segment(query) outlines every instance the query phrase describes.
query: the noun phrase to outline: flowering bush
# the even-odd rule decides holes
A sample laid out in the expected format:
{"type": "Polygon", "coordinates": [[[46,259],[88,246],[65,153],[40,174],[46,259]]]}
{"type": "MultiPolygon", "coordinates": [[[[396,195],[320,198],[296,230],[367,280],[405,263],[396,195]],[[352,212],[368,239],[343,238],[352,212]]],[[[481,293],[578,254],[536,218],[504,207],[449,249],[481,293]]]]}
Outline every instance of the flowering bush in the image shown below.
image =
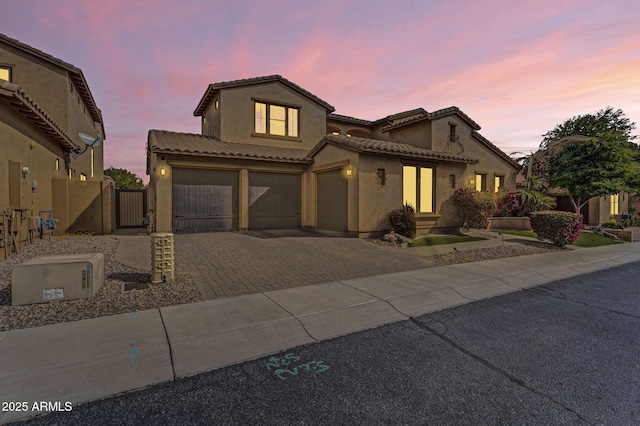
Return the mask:
{"type": "Polygon", "coordinates": [[[463,221],[463,226],[470,228],[481,228],[483,229],[488,227],[488,217],[493,216],[496,210],[495,194],[488,192],[476,192],[466,188],[458,188],[452,195],[451,199],[459,215],[463,221]]]}
{"type": "Polygon", "coordinates": [[[401,235],[412,238],[415,234],[416,230],[415,209],[409,203],[391,210],[387,214],[387,216],[394,232],[401,235]]]}
{"type": "Polygon", "coordinates": [[[568,244],[575,242],[579,236],[580,230],[584,227],[582,214],[560,211],[540,211],[530,213],[530,222],[533,230],[541,240],[545,239],[550,241],[555,245],[563,248],[568,244]]]}
{"type": "Polygon", "coordinates": [[[520,193],[518,192],[508,192],[506,191],[499,194],[496,203],[496,208],[495,217],[510,217],[517,216],[517,211],[519,206],[518,197],[520,193]]]}

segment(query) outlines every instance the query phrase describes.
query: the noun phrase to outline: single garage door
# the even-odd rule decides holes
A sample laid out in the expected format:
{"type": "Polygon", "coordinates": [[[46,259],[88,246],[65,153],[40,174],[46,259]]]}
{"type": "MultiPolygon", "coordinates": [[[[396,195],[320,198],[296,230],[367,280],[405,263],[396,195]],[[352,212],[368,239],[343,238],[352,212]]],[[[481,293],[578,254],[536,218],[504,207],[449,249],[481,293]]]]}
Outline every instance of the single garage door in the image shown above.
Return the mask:
{"type": "Polygon", "coordinates": [[[318,228],[322,229],[346,232],[348,229],[348,182],[341,169],[317,174],[317,212],[318,228]]]}
{"type": "Polygon", "coordinates": [[[174,168],[172,172],[173,176],[172,186],[174,233],[189,232],[229,231],[238,229],[238,198],[239,176],[237,171],[208,170],[200,169],[186,169],[174,168]]]}
{"type": "Polygon", "coordinates": [[[299,228],[301,224],[301,175],[274,173],[249,172],[249,229],[268,229],[299,228]]]}

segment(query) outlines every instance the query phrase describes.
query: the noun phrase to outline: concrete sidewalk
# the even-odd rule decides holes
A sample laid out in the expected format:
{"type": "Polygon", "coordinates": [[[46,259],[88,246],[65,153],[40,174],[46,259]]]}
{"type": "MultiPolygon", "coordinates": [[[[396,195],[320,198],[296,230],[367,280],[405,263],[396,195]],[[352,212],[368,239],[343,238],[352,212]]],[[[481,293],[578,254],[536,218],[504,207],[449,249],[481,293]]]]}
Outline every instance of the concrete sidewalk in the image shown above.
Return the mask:
{"type": "Polygon", "coordinates": [[[640,260],[640,244],[632,243],[563,252],[555,252],[416,270],[213,300],[198,303],[0,333],[0,392],[3,401],[27,402],[27,411],[0,412],[0,423],[33,416],[55,409],[33,410],[33,404],[45,401],[56,403],[64,409],[66,401],[77,404],[114,395],[264,356],[295,347],[402,320],[459,305],[528,288],[557,280],[640,260]]]}

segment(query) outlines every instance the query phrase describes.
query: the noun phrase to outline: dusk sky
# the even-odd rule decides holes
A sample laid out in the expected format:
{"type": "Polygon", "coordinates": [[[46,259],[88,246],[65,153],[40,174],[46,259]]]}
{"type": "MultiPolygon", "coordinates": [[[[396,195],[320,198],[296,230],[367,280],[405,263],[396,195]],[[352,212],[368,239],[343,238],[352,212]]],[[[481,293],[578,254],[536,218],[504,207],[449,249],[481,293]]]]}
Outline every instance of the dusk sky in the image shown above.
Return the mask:
{"type": "Polygon", "coordinates": [[[469,0],[415,1],[331,1],[94,0],[4,0],[0,8],[0,32],[81,68],[104,118],[106,130],[105,167],[127,168],[145,181],[145,146],[149,129],[200,133],[200,120],[192,114],[209,83],[278,74],[308,90],[335,107],[336,113],[371,120],[418,107],[431,111],[456,105],[483,128],[479,132],[506,152],[536,150],[542,134],[568,118],[608,107],[621,108],[632,121],[640,123],[640,2],[633,0],[473,1],[469,0]]]}

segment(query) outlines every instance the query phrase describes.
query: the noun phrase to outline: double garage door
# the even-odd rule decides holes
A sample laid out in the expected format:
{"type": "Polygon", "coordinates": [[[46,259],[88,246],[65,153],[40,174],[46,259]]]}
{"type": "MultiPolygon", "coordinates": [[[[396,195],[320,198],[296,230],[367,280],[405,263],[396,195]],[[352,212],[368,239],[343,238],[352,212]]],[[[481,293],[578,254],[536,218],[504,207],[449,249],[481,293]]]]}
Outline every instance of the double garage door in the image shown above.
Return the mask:
{"type": "MultiPolygon", "coordinates": [[[[239,200],[240,180],[239,171],[173,168],[173,205],[174,233],[192,232],[234,231],[239,229],[239,200]]],[[[301,204],[300,175],[275,173],[249,172],[249,229],[300,228],[300,208],[301,204]]]]}

